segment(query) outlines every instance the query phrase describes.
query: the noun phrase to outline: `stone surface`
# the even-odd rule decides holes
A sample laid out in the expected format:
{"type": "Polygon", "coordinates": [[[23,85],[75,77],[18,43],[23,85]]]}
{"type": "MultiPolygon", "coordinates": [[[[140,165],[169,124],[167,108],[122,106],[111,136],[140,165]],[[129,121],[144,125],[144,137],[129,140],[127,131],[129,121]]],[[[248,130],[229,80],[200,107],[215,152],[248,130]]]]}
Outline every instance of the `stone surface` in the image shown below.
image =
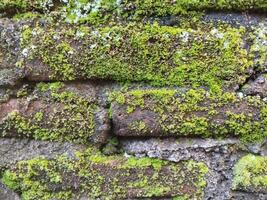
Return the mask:
{"type": "Polygon", "coordinates": [[[242,87],[241,91],[246,95],[258,95],[262,97],[262,98],[266,98],[267,96],[267,81],[266,76],[267,75],[263,74],[259,76],[254,80],[251,80],[246,84],[242,87]]]}
{"type": "MultiPolygon", "coordinates": [[[[205,194],[203,199],[208,200],[213,199],[217,200],[226,199],[242,199],[242,197],[249,199],[250,196],[257,196],[263,198],[264,194],[251,194],[239,192],[234,192],[231,190],[232,184],[233,168],[238,159],[245,155],[250,151],[248,147],[245,146],[237,140],[232,138],[231,139],[223,140],[205,139],[183,138],[177,139],[172,138],[168,139],[122,139],[121,144],[122,148],[127,154],[139,157],[147,156],[175,162],[191,159],[206,163],[209,168],[209,172],[207,176],[207,186],[205,189],[205,194]]],[[[262,144],[262,148],[266,148],[266,144],[262,144]]]]}
{"type": "Polygon", "coordinates": [[[0,33],[1,37],[0,42],[0,69],[7,69],[14,68],[17,60],[19,48],[20,38],[19,26],[11,20],[9,19],[2,19],[1,17],[0,22],[0,33]]]}
{"type": "MultiPolygon", "coordinates": [[[[254,48],[244,48],[245,44],[250,45],[245,39],[246,29],[229,27],[228,29],[218,28],[211,29],[208,25],[196,25],[198,29],[184,28],[178,29],[171,27],[163,27],[156,24],[151,25],[151,27],[136,23],[132,23],[127,26],[119,25],[108,27],[93,28],[89,26],[76,27],[65,24],[59,25],[49,23],[45,26],[31,26],[25,29],[23,33],[28,36],[22,39],[23,49],[21,49],[22,56],[19,62],[26,72],[25,77],[30,80],[36,81],[37,80],[49,81],[54,80],[77,80],[86,79],[92,80],[99,79],[120,81],[141,82],[146,82],[156,85],[176,85],[180,86],[185,85],[189,86],[196,85],[201,85],[209,87],[223,87],[229,89],[237,88],[249,76],[252,69],[255,55],[254,48]],[[219,75],[212,72],[221,70],[226,68],[225,73],[221,71],[219,75]],[[212,85],[206,78],[206,76],[214,80],[212,85]],[[230,40],[235,49],[235,52],[228,44],[230,40]],[[209,63],[210,71],[205,71],[207,63],[209,63]],[[200,49],[194,49],[201,44],[205,46],[200,49]],[[160,66],[162,72],[159,72],[156,66],[160,66]],[[190,71],[196,71],[195,74],[190,75],[190,71]],[[135,35],[145,39],[139,40],[135,35]],[[187,72],[186,68],[192,69],[187,72]],[[81,29],[87,31],[82,33],[81,29]],[[187,55],[189,59],[184,59],[187,55]],[[150,64],[155,62],[155,66],[150,64]],[[204,78],[202,74],[207,74],[204,78]],[[69,29],[73,32],[68,33],[69,29]],[[164,37],[167,33],[168,38],[164,37]],[[138,48],[142,45],[142,49],[138,48]],[[191,78],[188,76],[196,76],[191,78]]],[[[251,46],[255,46],[256,39],[251,46]]],[[[254,35],[253,30],[250,34],[254,35]]]]}
{"type": "Polygon", "coordinates": [[[252,200],[256,199],[259,200],[263,200],[267,199],[267,195],[265,194],[248,193],[241,192],[237,192],[233,193],[233,194],[230,200],[249,200],[254,199],[252,200]]]}
{"type": "Polygon", "coordinates": [[[16,192],[11,191],[8,189],[0,182],[0,199],[3,200],[21,200],[21,199],[18,194],[14,193],[16,192]]]}
{"type": "Polygon", "coordinates": [[[242,13],[224,12],[220,12],[210,11],[210,12],[203,16],[203,20],[205,20],[208,22],[215,22],[220,23],[220,22],[232,24],[234,26],[244,26],[249,28],[252,27],[256,26],[262,23],[262,24],[266,22],[267,17],[266,14],[262,13],[242,13]]]}
{"type": "Polygon", "coordinates": [[[248,0],[243,0],[228,1],[230,0],[216,1],[208,0],[204,2],[192,0],[175,2],[167,2],[163,0],[159,0],[151,2],[147,1],[142,2],[136,1],[125,2],[123,1],[115,1],[101,2],[97,4],[94,2],[79,2],[66,0],[62,1],[52,0],[44,0],[40,1],[32,0],[8,0],[10,1],[3,0],[0,4],[0,16],[7,16],[11,17],[17,14],[26,14],[30,11],[36,15],[29,15],[34,16],[39,14],[49,14],[53,15],[53,11],[58,11],[58,15],[63,19],[67,21],[76,23],[79,22],[102,23],[108,20],[112,21],[115,19],[126,20],[124,19],[133,20],[139,20],[146,17],[157,16],[168,16],[172,15],[176,16],[183,15],[187,16],[193,15],[197,12],[203,14],[207,11],[213,10],[218,11],[247,11],[254,12],[256,11],[265,13],[266,9],[265,0],[250,1],[248,0]],[[82,10],[83,14],[79,14],[82,10]]]}

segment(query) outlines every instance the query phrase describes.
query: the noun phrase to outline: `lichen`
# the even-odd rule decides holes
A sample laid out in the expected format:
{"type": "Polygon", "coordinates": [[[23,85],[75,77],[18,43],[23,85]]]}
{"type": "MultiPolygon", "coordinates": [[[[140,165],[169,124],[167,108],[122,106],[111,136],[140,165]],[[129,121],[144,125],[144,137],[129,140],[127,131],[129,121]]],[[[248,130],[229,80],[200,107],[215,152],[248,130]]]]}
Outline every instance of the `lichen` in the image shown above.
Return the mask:
{"type": "Polygon", "coordinates": [[[84,152],[76,152],[76,159],[71,159],[65,156],[59,156],[58,158],[50,160],[43,158],[37,158],[30,160],[20,162],[13,168],[5,172],[2,179],[3,183],[11,189],[21,192],[23,200],[32,200],[37,198],[41,200],[48,199],[70,199],[74,196],[86,195],[90,199],[104,198],[105,199],[120,199],[132,197],[161,197],[165,195],[172,197],[183,196],[188,198],[201,199],[206,185],[205,178],[205,174],[209,171],[205,164],[192,161],[187,161],[176,164],[170,162],[152,158],[133,158],[135,157],[125,158],[120,155],[112,156],[104,156],[93,148],[89,148],[84,152]]]}
{"type": "Polygon", "coordinates": [[[263,191],[267,192],[267,157],[265,156],[257,156],[250,154],[241,158],[237,163],[234,168],[234,176],[232,184],[233,189],[240,189],[251,190],[256,192],[263,191]]]}

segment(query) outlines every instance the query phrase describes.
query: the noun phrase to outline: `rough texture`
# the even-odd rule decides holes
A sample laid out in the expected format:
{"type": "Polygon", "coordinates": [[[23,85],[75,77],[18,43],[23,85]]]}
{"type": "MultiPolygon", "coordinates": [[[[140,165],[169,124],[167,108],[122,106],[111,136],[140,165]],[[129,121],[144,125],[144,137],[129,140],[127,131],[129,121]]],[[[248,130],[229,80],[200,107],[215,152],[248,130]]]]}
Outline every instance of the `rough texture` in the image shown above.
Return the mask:
{"type": "Polygon", "coordinates": [[[242,84],[250,74],[255,65],[260,64],[261,66],[266,59],[263,54],[261,59],[256,58],[257,51],[264,51],[265,47],[260,45],[257,35],[259,31],[251,32],[251,38],[248,37],[244,27],[236,28],[224,26],[216,28],[205,25],[199,25],[195,28],[182,28],[163,26],[159,26],[158,24],[146,25],[138,23],[130,23],[125,26],[124,24],[113,25],[110,27],[103,27],[99,28],[84,26],[79,27],[50,25],[29,27],[25,27],[22,34],[21,49],[22,54],[17,63],[21,67],[26,71],[25,77],[30,80],[66,80],[89,79],[107,79],[119,81],[139,81],[161,86],[168,85],[197,87],[198,86],[206,86],[214,91],[222,89],[237,89],[239,84],[242,84]],[[249,40],[253,40],[251,46],[247,47],[249,40]],[[258,49],[255,49],[256,44],[258,49]]]}
{"type": "Polygon", "coordinates": [[[265,12],[267,9],[266,1],[262,0],[250,1],[252,0],[215,0],[217,1],[209,0],[205,1],[197,0],[188,0],[174,1],[156,0],[152,1],[148,0],[140,1],[136,0],[130,1],[118,1],[114,0],[100,1],[76,0],[4,0],[0,2],[0,11],[5,15],[11,15],[25,13],[26,16],[34,16],[38,14],[48,13],[52,11],[58,11],[58,12],[62,19],[72,23],[82,23],[87,22],[95,24],[106,22],[119,18],[120,19],[140,20],[145,17],[157,16],[182,15],[195,15],[197,10],[201,13],[210,10],[218,10],[227,11],[231,10],[240,11],[256,11],[265,12]],[[28,11],[36,11],[29,14],[28,11]]]}
{"type": "Polygon", "coordinates": [[[236,189],[255,192],[261,192],[267,194],[267,156],[263,157],[252,155],[248,155],[244,157],[243,157],[239,160],[235,166],[234,171],[233,188],[236,189]]]}
{"type": "Polygon", "coordinates": [[[21,199],[15,192],[11,191],[4,186],[4,185],[0,183],[0,199],[7,200],[21,200],[21,199]]]}
{"type": "Polygon", "coordinates": [[[244,94],[249,95],[258,95],[262,97],[263,98],[267,97],[267,83],[266,76],[265,74],[261,74],[253,80],[251,80],[246,84],[243,86],[241,90],[244,94]]]}
{"type": "Polygon", "coordinates": [[[0,139],[0,152],[1,156],[0,161],[0,169],[4,169],[12,166],[19,161],[31,159],[38,156],[42,156],[48,158],[52,158],[62,154],[65,153],[70,157],[74,157],[75,151],[81,150],[80,151],[84,149],[84,146],[80,145],[74,145],[70,143],[53,143],[45,141],[37,141],[26,139],[9,139],[3,138],[5,139],[0,139]]]}
{"type": "Polygon", "coordinates": [[[148,89],[144,90],[132,90],[125,92],[116,92],[110,95],[110,99],[114,99],[112,109],[115,134],[121,136],[159,136],[163,137],[170,136],[187,136],[210,137],[223,137],[236,136],[251,142],[264,139],[266,138],[265,122],[266,104],[258,98],[245,97],[241,97],[232,93],[224,93],[216,94],[208,92],[202,89],[195,90],[161,89],[148,89]]]}
{"type": "Polygon", "coordinates": [[[193,161],[184,162],[179,164],[174,164],[156,159],[146,158],[136,159],[138,158],[125,158],[117,156],[111,156],[107,157],[98,153],[94,153],[92,149],[88,149],[85,153],[77,153],[77,159],[71,160],[66,157],[60,157],[55,160],[49,160],[42,158],[38,158],[27,161],[21,161],[9,171],[5,172],[2,180],[7,186],[13,189],[20,190],[24,199],[64,199],[74,197],[73,192],[76,193],[74,198],[79,198],[79,194],[86,193],[88,197],[95,199],[97,198],[104,199],[116,199],[146,197],[162,197],[166,196],[173,197],[182,196],[186,199],[201,199],[203,194],[202,188],[205,186],[204,176],[208,169],[203,163],[197,163],[193,161]]]}
{"type": "MultiPolygon", "coordinates": [[[[98,28],[84,25],[77,26],[38,21],[34,23],[25,23],[25,25],[14,23],[15,28],[18,24],[21,28],[17,35],[21,35],[19,49],[14,58],[17,64],[12,66],[21,73],[17,78],[25,78],[34,81],[92,79],[107,79],[119,81],[139,81],[161,86],[168,85],[199,87],[204,85],[214,91],[222,89],[235,90],[250,76],[254,67],[259,66],[264,69],[266,58],[265,31],[263,24],[255,27],[251,30],[242,27],[233,27],[225,24],[214,27],[209,24],[197,22],[192,26],[187,24],[180,27],[160,26],[156,23],[150,24],[133,23],[112,25],[98,28]]],[[[12,41],[17,38],[5,36],[12,41]]],[[[6,53],[2,52],[3,56],[6,57],[6,53]]]]}
{"type": "MultiPolygon", "coordinates": [[[[207,186],[205,189],[205,194],[203,199],[212,199],[216,200],[227,199],[239,200],[252,198],[253,199],[265,199],[267,195],[263,191],[256,193],[247,193],[252,191],[247,189],[246,192],[232,191],[232,176],[233,178],[232,170],[237,162],[241,157],[249,152],[262,155],[263,159],[267,154],[267,142],[261,144],[245,146],[237,140],[232,138],[225,140],[203,139],[184,138],[176,139],[172,138],[170,139],[122,139],[121,142],[122,149],[127,152],[127,154],[133,155],[140,157],[148,156],[154,158],[159,158],[179,163],[181,161],[191,159],[206,163],[209,169],[209,173],[207,175],[207,186]]],[[[264,170],[266,175],[266,169],[262,163],[258,165],[262,167],[262,173],[264,178],[264,170]]],[[[250,166],[254,166],[255,162],[250,162],[250,166]]],[[[243,173],[239,171],[239,175],[243,176],[243,173]]],[[[252,157],[248,155],[247,157],[252,157]]]]}
{"type": "Polygon", "coordinates": [[[17,98],[12,98],[0,105],[2,111],[0,116],[1,122],[1,135],[7,137],[28,137],[38,139],[47,140],[70,141],[78,143],[84,143],[91,142],[103,144],[107,138],[110,127],[107,110],[100,107],[95,103],[93,94],[87,94],[83,95],[83,91],[90,92],[90,86],[89,88],[82,84],[78,84],[74,90],[72,85],[64,87],[64,84],[58,82],[49,84],[41,83],[37,85],[35,89],[30,96],[27,89],[23,88],[17,91],[17,98]]]}
{"type": "Polygon", "coordinates": [[[266,200],[267,112],[266,74],[267,70],[267,5],[265,0],[121,0],[0,0],[0,181],[0,200],[141,200],[266,200]]]}

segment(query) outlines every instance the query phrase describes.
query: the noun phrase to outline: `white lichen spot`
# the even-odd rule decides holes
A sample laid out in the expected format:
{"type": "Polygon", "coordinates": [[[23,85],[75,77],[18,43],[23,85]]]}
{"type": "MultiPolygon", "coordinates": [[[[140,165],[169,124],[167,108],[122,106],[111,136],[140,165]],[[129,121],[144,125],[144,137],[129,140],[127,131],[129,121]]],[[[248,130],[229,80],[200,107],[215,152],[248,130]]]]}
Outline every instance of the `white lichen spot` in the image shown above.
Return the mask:
{"type": "Polygon", "coordinates": [[[184,43],[188,42],[189,38],[189,32],[182,32],[180,36],[182,40],[184,43]]]}
{"type": "Polygon", "coordinates": [[[92,44],[91,46],[90,44],[90,49],[94,49],[97,45],[98,44],[92,44]]]}
{"type": "Polygon", "coordinates": [[[31,45],[31,49],[33,50],[37,48],[35,45],[31,45]]]}
{"type": "Polygon", "coordinates": [[[229,47],[229,41],[227,40],[225,40],[223,46],[225,49],[229,47]]]}
{"type": "Polygon", "coordinates": [[[257,53],[257,54],[261,55],[256,58],[256,63],[257,61],[259,65],[264,65],[265,61],[266,63],[267,51],[267,28],[266,24],[262,23],[257,27],[254,27],[254,32],[252,36],[253,38],[254,36],[254,42],[252,46],[251,47],[251,52],[257,53]]]}
{"type": "Polygon", "coordinates": [[[244,96],[245,95],[241,92],[238,92],[237,94],[238,98],[242,99],[244,96]]]}
{"type": "Polygon", "coordinates": [[[56,40],[60,39],[61,38],[57,35],[53,35],[53,39],[56,40]]]}
{"type": "Polygon", "coordinates": [[[40,3],[41,7],[45,10],[47,11],[54,6],[53,1],[54,0],[42,0],[40,3]]]}
{"type": "Polygon", "coordinates": [[[81,38],[85,36],[85,33],[81,31],[78,30],[76,33],[76,37],[81,38]]]}
{"type": "Polygon", "coordinates": [[[130,158],[132,156],[130,155],[125,152],[124,155],[125,158],[130,158]]]}
{"type": "Polygon", "coordinates": [[[22,55],[25,57],[27,57],[29,54],[29,49],[28,48],[24,48],[22,51],[22,55]]]}
{"type": "Polygon", "coordinates": [[[75,53],[74,52],[73,50],[69,50],[71,51],[67,51],[69,52],[67,53],[71,55],[75,53]]]}
{"type": "Polygon", "coordinates": [[[215,28],[213,28],[210,32],[212,35],[219,39],[222,39],[224,36],[224,34],[217,29],[215,28]]]}

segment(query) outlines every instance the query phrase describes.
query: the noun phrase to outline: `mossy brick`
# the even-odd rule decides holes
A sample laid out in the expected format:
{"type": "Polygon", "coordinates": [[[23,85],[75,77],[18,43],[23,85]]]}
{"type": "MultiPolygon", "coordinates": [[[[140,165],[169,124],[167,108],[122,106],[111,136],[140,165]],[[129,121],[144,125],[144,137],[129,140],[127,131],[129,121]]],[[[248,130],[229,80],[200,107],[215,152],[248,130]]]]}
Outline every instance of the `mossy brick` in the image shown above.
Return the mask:
{"type": "Polygon", "coordinates": [[[227,92],[217,93],[212,93],[203,89],[186,89],[180,90],[176,88],[172,89],[168,88],[154,89],[137,89],[125,91],[119,91],[111,93],[110,96],[112,114],[112,118],[114,126],[114,133],[119,136],[146,137],[166,137],[173,136],[180,137],[184,136],[189,137],[215,138],[236,137],[240,138],[243,142],[252,142],[263,141],[267,138],[266,121],[267,104],[258,97],[241,97],[233,93],[227,92]]]}
{"type": "Polygon", "coordinates": [[[206,86],[213,90],[228,89],[237,89],[244,83],[254,70],[260,71],[266,67],[266,29],[264,24],[250,30],[243,27],[235,28],[225,24],[219,25],[198,23],[193,26],[183,26],[179,27],[161,26],[156,23],[151,24],[135,23],[121,24],[99,27],[84,25],[68,25],[64,23],[55,24],[47,22],[45,26],[40,21],[24,23],[1,20],[4,25],[0,24],[1,31],[3,35],[2,46],[0,50],[0,61],[1,68],[14,68],[14,79],[19,80],[26,79],[31,81],[72,80],[106,79],[124,82],[144,82],[154,85],[162,86],[166,85],[187,86],[206,86]],[[20,34],[20,45],[18,44],[20,34]]]}
{"type": "Polygon", "coordinates": [[[97,24],[106,23],[110,21],[119,19],[122,20],[128,20],[139,21],[145,18],[155,17],[170,16],[197,16],[202,14],[207,11],[213,10],[222,11],[258,11],[265,12],[267,9],[267,3],[263,0],[254,1],[248,0],[237,0],[233,1],[229,0],[220,0],[216,1],[210,0],[205,1],[199,0],[183,0],[177,1],[155,0],[147,0],[141,1],[137,0],[129,1],[103,0],[105,1],[85,1],[69,0],[67,6],[63,6],[63,9],[66,13],[63,18],[67,21],[73,23],[81,23],[88,22],[92,24],[97,24]],[[79,1],[81,3],[76,3],[79,1]]]}
{"type": "Polygon", "coordinates": [[[0,122],[1,136],[4,137],[23,137],[43,140],[66,141],[77,143],[88,143],[92,142],[98,144],[104,144],[107,137],[110,127],[108,115],[107,111],[96,103],[94,93],[84,95],[85,91],[90,92],[85,84],[68,85],[59,82],[53,83],[39,83],[33,92],[28,94],[26,89],[17,92],[18,98],[13,98],[1,104],[0,105],[2,111],[0,115],[1,123],[0,122]]]}
{"type": "Polygon", "coordinates": [[[15,14],[29,12],[29,11],[43,13],[47,12],[51,10],[55,7],[56,3],[56,1],[54,0],[1,0],[0,5],[0,14],[9,15],[13,15],[15,14]]]}
{"type": "Polygon", "coordinates": [[[194,14],[198,12],[202,13],[206,11],[213,10],[230,11],[228,10],[237,11],[258,11],[265,12],[267,9],[267,5],[265,0],[258,0],[254,1],[248,0],[215,0],[217,1],[209,0],[204,1],[198,0],[183,0],[177,1],[155,0],[147,0],[141,1],[137,0],[129,1],[105,0],[101,1],[96,0],[92,1],[86,0],[62,0],[58,1],[54,0],[2,0],[0,3],[0,12],[10,15],[30,12],[47,13],[55,10],[60,14],[62,19],[72,23],[82,23],[87,22],[97,24],[110,21],[114,19],[142,20],[145,17],[155,17],[162,16],[194,14]]]}
{"type": "Polygon", "coordinates": [[[55,159],[50,160],[43,158],[37,158],[30,160],[20,162],[10,169],[5,172],[1,181],[11,189],[20,192],[23,200],[33,200],[38,199],[42,200],[51,199],[79,199],[79,196],[86,196],[91,199],[120,199],[151,198],[164,197],[173,198],[178,196],[182,196],[186,199],[202,199],[206,183],[205,176],[208,171],[207,166],[203,163],[191,160],[178,163],[174,163],[157,159],[144,157],[145,158],[137,158],[133,157],[127,158],[120,155],[112,156],[105,156],[91,148],[84,152],[76,152],[76,159],[71,159],[65,156],[61,156],[55,159]]]}
{"type": "Polygon", "coordinates": [[[214,91],[224,89],[236,89],[251,75],[251,71],[256,67],[263,68],[266,58],[266,48],[257,35],[258,31],[248,33],[244,27],[236,28],[226,25],[215,28],[210,26],[200,25],[194,28],[184,28],[165,26],[161,26],[156,23],[152,24],[129,23],[126,25],[120,24],[107,27],[73,26],[63,24],[42,26],[24,27],[21,43],[22,58],[17,62],[17,66],[25,70],[27,79],[32,80],[63,80],[100,79],[113,80],[121,82],[144,82],[152,85],[161,86],[169,85],[198,87],[203,86],[207,87],[214,91]],[[247,49],[248,44],[252,45],[247,49]]]}

